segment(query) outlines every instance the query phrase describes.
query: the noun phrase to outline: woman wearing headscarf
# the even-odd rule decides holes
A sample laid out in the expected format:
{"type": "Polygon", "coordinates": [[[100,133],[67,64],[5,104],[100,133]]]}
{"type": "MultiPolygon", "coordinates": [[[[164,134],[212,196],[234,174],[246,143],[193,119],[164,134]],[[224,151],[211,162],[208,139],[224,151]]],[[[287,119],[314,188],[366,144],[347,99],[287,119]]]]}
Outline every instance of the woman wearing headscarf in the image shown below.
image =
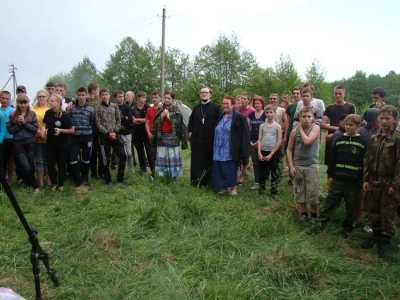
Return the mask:
{"type": "Polygon", "coordinates": [[[153,158],[155,156],[155,171],[158,176],[166,176],[176,181],[176,177],[182,176],[182,162],[180,146],[182,141],[182,149],[187,149],[187,140],[185,134],[183,119],[182,115],[178,107],[174,105],[175,95],[173,92],[166,92],[164,95],[164,103],[157,111],[154,119],[151,142],[153,158]]]}

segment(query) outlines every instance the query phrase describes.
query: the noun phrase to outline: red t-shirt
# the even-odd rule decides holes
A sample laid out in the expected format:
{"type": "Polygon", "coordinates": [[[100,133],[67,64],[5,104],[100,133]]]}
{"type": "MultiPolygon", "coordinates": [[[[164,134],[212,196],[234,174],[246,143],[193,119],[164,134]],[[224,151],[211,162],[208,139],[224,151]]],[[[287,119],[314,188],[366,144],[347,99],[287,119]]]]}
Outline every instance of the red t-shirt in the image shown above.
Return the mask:
{"type": "Polygon", "coordinates": [[[152,129],[156,112],[157,112],[157,109],[152,106],[147,109],[146,118],[146,122],[148,119],[149,123],[149,128],[151,134],[152,130],[152,129]]]}
{"type": "Polygon", "coordinates": [[[161,123],[161,132],[164,133],[170,133],[172,132],[172,128],[170,120],[169,120],[166,118],[164,118],[161,123]]]}

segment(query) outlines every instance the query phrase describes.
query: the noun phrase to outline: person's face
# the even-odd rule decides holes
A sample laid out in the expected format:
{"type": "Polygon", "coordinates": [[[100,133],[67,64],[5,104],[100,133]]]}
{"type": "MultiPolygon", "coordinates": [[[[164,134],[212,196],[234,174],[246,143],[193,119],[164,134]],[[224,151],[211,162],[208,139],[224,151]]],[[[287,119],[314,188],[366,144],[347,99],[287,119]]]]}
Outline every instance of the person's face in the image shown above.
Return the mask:
{"type": "Polygon", "coordinates": [[[257,100],[255,100],[254,103],[254,108],[258,111],[262,110],[262,105],[261,101],[257,100]]]}
{"type": "Polygon", "coordinates": [[[86,101],[87,95],[85,92],[78,92],[77,94],[77,98],[79,102],[83,102],[86,101]]]}
{"type": "Polygon", "coordinates": [[[7,108],[9,106],[10,100],[10,95],[6,94],[7,93],[3,93],[1,94],[0,95],[0,99],[1,105],[3,108],[7,108]]]}
{"type": "Polygon", "coordinates": [[[298,102],[299,100],[300,102],[301,96],[301,91],[299,90],[294,90],[292,93],[294,101],[298,102]]]}
{"type": "Polygon", "coordinates": [[[304,93],[301,95],[302,101],[303,99],[304,106],[309,105],[311,102],[312,98],[311,94],[307,92],[308,93],[304,93]]]}
{"type": "MultiPolygon", "coordinates": [[[[158,106],[160,104],[160,100],[161,100],[159,95],[157,94],[155,94],[151,96],[153,105],[156,106],[158,106]]],[[[164,97],[165,99],[165,96],[164,97]]]]}
{"type": "Polygon", "coordinates": [[[345,130],[348,135],[351,136],[355,135],[360,126],[351,121],[347,121],[346,123],[345,121],[345,130]]]}
{"type": "Polygon", "coordinates": [[[345,127],[344,120],[339,120],[339,127],[345,129],[345,127]]]}
{"type": "Polygon", "coordinates": [[[100,95],[100,97],[102,101],[104,104],[108,104],[109,102],[109,100],[110,96],[108,92],[102,92],[100,95]]]}
{"type": "Polygon", "coordinates": [[[50,100],[49,98],[48,102],[51,109],[61,106],[60,105],[56,99],[55,97],[50,97],[50,100]]]}
{"type": "Polygon", "coordinates": [[[94,91],[94,95],[95,97],[99,97],[100,89],[101,88],[96,88],[94,91]]]}
{"type": "Polygon", "coordinates": [[[284,94],[283,96],[283,100],[285,103],[289,103],[290,101],[290,95],[288,94],[284,94]]]}
{"type": "Polygon", "coordinates": [[[391,130],[394,126],[396,122],[397,119],[393,117],[390,113],[386,112],[382,112],[378,117],[378,118],[380,121],[380,128],[383,130],[387,131],[391,130]]]}
{"type": "Polygon", "coordinates": [[[310,112],[305,112],[307,113],[302,113],[300,117],[300,120],[301,124],[305,125],[309,125],[313,122],[314,118],[313,114],[310,112]]]}
{"type": "Polygon", "coordinates": [[[334,92],[334,97],[337,103],[338,102],[342,102],[344,101],[345,93],[343,89],[335,89],[334,92]]]}
{"type": "Polygon", "coordinates": [[[374,123],[373,127],[376,128],[380,128],[380,123],[381,125],[380,119],[378,116],[374,122],[374,123]]]}
{"type": "Polygon", "coordinates": [[[26,100],[21,100],[17,102],[17,104],[18,108],[22,111],[26,111],[28,106],[28,101],[26,100]]]}
{"type": "Polygon", "coordinates": [[[269,104],[271,104],[275,106],[277,106],[278,102],[278,97],[274,95],[273,95],[269,97],[269,104]]]}
{"type": "Polygon", "coordinates": [[[124,100],[124,95],[122,92],[121,94],[117,94],[116,98],[115,96],[115,101],[117,105],[122,105],[124,100]]]}
{"type": "Polygon", "coordinates": [[[372,100],[374,103],[380,101],[378,102],[383,102],[384,100],[384,99],[382,96],[381,98],[379,94],[372,94],[372,100]]]}
{"type": "Polygon", "coordinates": [[[146,96],[142,96],[137,99],[139,103],[140,102],[141,104],[145,104],[146,102],[146,96]]]}
{"type": "Polygon", "coordinates": [[[60,95],[61,97],[65,98],[66,92],[65,88],[63,87],[56,87],[55,93],[60,95]]]}
{"type": "Polygon", "coordinates": [[[225,113],[229,113],[232,112],[234,105],[233,105],[231,100],[229,99],[223,99],[222,105],[223,109],[223,110],[225,113]]]}
{"type": "Polygon", "coordinates": [[[245,109],[249,106],[249,100],[247,96],[243,95],[241,97],[241,106],[244,110],[245,109]]]}
{"type": "Polygon", "coordinates": [[[51,96],[55,91],[55,87],[46,87],[46,89],[50,95],[51,96]]]}
{"type": "Polygon", "coordinates": [[[208,88],[202,88],[200,92],[200,99],[203,101],[208,101],[210,98],[210,92],[208,88]]]}
{"type": "Polygon", "coordinates": [[[128,93],[126,93],[125,98],[126,98],[126,102],[129,104],[130,104],[132,103],[134,98],[134,94],[128,93]]]}
{"type": "Polygon", "coordinates": [[[172,105],[173,101],[173,100],[170,94],[165,94],[164,97],[164,102],[165,106],[169,107],[170,106],[172,105]]]}
{"type": "Polygon", "coordinates": [[[48,97],[45,93],[41,92],[40,91],[37,95],[38,103],[41,105],[47,104],[45,103],[48,101],[48,97]]]}
{"type": "Polygon", "coordinates": [[[266,116],[269,121],[270,119],[270,121],[274,119],[275,115],[275,114],[274,110],[270,109],[269,109],[265,111],[266,116]]]}

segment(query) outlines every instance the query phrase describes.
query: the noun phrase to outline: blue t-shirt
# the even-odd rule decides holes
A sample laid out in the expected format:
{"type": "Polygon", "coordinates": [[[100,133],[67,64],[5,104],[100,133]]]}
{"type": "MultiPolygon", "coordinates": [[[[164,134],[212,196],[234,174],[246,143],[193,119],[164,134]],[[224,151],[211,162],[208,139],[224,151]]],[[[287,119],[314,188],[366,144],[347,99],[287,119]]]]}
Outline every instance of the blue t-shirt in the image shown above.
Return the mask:
{"type": "MultiPolygon", "coordinates": [[[[8,108],[1,108],[1,111],[4,117],[6,123],[7,123],[9,118],[11,114],[14,110],[14,108],[10,106],[6,107],[8,108]]],[[[8,132],[8,130],[7,129],[4,138],[5,139],[13,139],[13,135],[8,132]]]]}

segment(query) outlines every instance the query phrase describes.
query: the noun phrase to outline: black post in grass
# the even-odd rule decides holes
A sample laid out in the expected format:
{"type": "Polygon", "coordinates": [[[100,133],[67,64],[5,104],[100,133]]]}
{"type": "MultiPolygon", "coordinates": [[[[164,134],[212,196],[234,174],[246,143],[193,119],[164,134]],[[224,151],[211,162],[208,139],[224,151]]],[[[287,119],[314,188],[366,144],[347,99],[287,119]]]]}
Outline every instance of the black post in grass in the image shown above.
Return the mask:
{"type": "Polygon", "coordinates": [[[28,239],[32,246],[30,259],[32,266],[32,270],[34,277],[36,296],[35,300],[42,300],[42,297],[40,285],[40,261],[42,261],[46,269],[49,276],[55,287],[59,287],[59,282],[55,274],[56,273],[54,269],[50,268],[49,259],[50,255],[41,248],[37,235],[38,235],[38,231],[30,227],[8,183],[4,175],[2,173],[0,176],[0,182],[3,187],[5,192],[14,208],[28,236],[28,239]]]}

